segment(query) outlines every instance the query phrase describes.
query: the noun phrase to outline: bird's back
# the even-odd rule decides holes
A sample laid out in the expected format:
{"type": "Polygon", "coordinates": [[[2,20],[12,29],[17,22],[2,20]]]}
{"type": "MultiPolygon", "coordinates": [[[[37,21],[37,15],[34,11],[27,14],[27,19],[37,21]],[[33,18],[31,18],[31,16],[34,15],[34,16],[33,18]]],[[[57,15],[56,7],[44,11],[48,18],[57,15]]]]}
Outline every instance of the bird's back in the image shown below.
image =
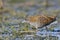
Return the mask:
{"type": "Polygon", "coordinates": [[[43,15],[40,15],[36,16],[31,16],[27,18],[27,22],[28,20],[31,25],[34,24],[33,26],[38,25],[37,27],[42,27],[48,25],[54,21],[56,20],[56,16],[50,16],[52,17],[43,15]]]}

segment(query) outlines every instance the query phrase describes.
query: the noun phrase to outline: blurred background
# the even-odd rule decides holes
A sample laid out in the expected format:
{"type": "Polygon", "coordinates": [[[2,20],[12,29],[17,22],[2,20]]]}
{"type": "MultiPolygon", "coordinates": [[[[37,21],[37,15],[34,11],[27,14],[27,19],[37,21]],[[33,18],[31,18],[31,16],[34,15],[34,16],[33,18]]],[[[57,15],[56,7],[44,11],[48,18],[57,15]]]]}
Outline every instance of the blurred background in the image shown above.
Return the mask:
{"type": "Polygon", "coordinates": [[[0,0],[0,40],[60,40],[60,0],[0,0]],[[56,24],[51,25],[47,26],[50,28],[46,29],[43,28],[39,29],[37,30],[39,31],[35,32],[36,29],[34,27],[27,23],[22,23],[22,21],[25,21],[23,20],[29,16],[39,15],[40,14],[44,14],[45,15],[52,16],[57,15],[56,20],[59,22],[56,24]],[[33,27],[33,28],[32,29],[32,27],[33,27]]]}

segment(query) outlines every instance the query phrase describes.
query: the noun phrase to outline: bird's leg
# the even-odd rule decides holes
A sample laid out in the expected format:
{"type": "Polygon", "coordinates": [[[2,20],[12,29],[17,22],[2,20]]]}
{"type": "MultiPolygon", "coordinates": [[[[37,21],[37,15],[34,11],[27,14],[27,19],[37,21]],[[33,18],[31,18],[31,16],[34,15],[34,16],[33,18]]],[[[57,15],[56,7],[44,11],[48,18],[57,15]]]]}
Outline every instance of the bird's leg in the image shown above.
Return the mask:
{"type": "Polygon", "coordinates": [[[38,31],[38,27],[36,27],[36,33],[38,31]]]}
{"type": "Polygon", "coordinates": [[[46,31],[48,31],[48,26],[45,27],[46,31]]]}

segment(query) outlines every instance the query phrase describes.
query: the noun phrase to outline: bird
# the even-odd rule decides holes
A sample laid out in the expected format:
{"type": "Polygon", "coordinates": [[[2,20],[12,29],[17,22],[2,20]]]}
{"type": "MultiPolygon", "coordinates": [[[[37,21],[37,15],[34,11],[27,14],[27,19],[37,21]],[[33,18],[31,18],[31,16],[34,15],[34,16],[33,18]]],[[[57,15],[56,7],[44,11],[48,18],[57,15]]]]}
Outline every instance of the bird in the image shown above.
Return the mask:
{"type": "Polygon", "coordinates": [[[42,28],[50,24],[55,21],[56,21],[56,16],[52,16],[42,15],[36,15],[32,16],[28,16],[22,23],[26,22],[27,23],[28,23],[33,26],[37,29],[38,28],[42,28]]]}

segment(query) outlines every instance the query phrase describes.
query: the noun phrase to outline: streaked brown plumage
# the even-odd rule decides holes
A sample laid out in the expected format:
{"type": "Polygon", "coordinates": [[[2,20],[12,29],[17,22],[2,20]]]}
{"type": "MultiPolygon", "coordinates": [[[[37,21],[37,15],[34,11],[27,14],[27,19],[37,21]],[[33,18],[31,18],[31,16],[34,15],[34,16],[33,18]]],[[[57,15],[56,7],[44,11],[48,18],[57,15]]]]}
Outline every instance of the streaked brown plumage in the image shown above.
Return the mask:
{"type": "Polygon", "coordinates": [[[31,16],[26,19],[26,22],[36,27],[36,28],[45,26],[56,20],[56,16],[50,16],[52,17],[44,15],[39,15],[37,16],[31,16]]]}

